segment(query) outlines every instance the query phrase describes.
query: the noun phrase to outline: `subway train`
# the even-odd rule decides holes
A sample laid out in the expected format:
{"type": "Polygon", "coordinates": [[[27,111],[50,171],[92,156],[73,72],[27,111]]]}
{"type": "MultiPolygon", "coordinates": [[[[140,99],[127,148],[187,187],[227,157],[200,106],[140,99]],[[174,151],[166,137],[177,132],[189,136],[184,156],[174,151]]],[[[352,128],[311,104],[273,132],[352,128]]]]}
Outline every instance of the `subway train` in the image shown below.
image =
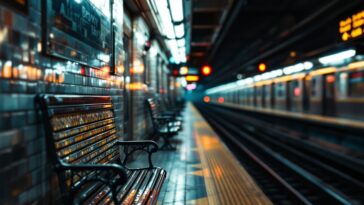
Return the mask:
{"type": "Polygon", "coordinates": [[[292,112],[330,116],[362,120],[364,115],[364,62],[360,55],[355,55],[356,51],[354,49],[341,52],[309,61],[304,62],[282,68],[216,87],[207,90],[204,100],[206,102],[213,102],[223,104],[234,104],[240,106],[245,106],[292,112]]]}

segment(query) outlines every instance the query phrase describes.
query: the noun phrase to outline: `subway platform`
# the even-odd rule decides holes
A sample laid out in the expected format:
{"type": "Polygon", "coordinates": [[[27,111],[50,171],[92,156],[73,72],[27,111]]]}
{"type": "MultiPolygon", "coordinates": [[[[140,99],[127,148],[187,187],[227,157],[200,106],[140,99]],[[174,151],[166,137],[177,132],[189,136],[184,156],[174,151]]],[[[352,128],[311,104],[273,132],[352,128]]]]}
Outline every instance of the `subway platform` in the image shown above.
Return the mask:
{"type": "Polygon", "coordinates": [[[174,138],[174,143],[177,147],[176,151],[157,152],[153,159],[154,164],[167,169],[167,177],[158,199],[159,204],[257,204],[272,204],[269,200],[221,140],[193,105],[189,104],[183,114],[184,118],[184,129],[179,135],[174,138]]]}

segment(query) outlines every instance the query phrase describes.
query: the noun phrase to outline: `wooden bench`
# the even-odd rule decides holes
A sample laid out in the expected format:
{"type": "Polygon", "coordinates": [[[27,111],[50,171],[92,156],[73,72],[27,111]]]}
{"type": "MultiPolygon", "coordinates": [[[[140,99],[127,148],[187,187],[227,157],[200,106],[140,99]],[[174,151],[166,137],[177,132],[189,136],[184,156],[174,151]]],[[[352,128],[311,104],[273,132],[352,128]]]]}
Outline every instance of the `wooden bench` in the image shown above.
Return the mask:
{"type": "Polygon", "coordinates": [[[182,117],[181,114],[183,107],[183,105],[177,106],[172,106],[167,104],[163,99],[159,98],[153,98],[154,101],[159,109],[160,112],[163,113],[175,116],[176,118],[177,119],[182,121],[182,117]]]}
{"type": "Polygon", "coordinates": [[[171,143],[170,138],[178,134],[178,132],[182,129],[182,125],[181,121],[176,120],[174,115],[161,115],[159,112],[158,107],[152,98],[150,98],[146,100],[147,107],[150,114],[153,125],[154,131],[154,135],[159,136],[157,137],[162,137],[164,142],[160,149],[163,150],[174,150],[175,148],[171,143]]]}
{"type": "Polygon", "coordinates": [[[154,116],[168,118],[170,118],[170,121],[173,122],[176,126],[180,126],[182,129],[182,124],[183,120],[181,116],[180,117],[180,113],[173,110],[167,110],[159,100],[155,98],[148,98],[147,100],[149,105],[152,110],[154,116]]]}
{"type": "Polygon", "coordinates": [[[50,159],[58,175],[62,199],[66,204],[156,204],[158,195],[166,177],[166,171],[153,165],[151,158],[153,153],[157,151],[158,147],[156,143],[152,141],[120,141],[116,129],[112,102],[111,97],[97,96],[76,96],[54,95],[46,95],[37,97],[42,113],[46,137],[47,148],[50,155],[50,159]],[[149,166],[145,168],[133,169],[126,167],[126,163],[130,155],[138,150],[148,153],[148,158],[149,166]]]}

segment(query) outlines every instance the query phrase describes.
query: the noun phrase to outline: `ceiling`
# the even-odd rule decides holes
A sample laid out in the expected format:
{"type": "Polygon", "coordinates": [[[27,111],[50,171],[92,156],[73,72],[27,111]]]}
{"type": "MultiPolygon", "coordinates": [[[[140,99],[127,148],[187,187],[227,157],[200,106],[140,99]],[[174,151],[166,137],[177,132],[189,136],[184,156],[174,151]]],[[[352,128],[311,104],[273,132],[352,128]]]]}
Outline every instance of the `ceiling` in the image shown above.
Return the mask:
{"type": "Polygon", "coordinates": [[[189,58],[192,65],[196,66],[200,66],[204,64],[207,60],[207,55],[209,50],[210,50],[221,30],[223,22],[225,21],[229,10],[234,0],[192,0],[192,18],[190,50],[190,54],[189,58]]]}
{"type": "Polygon", "coordinates": [[[214,71],[212,75],[203,79],[201,83],[207,88],[236,79],[237,73],[246,76],[254,74],[258,63],[263,62],[269,65],[267,69],[293,63],[307,56],[311,50],[312,51],[338,43],[337,30],[337,23],[340,15],[354,9],[362,1],[331,0],[234,0],[192,0],[192,17],[191,50],[189,58],[189,63],[194,66],[210,64],[214,71]]]}

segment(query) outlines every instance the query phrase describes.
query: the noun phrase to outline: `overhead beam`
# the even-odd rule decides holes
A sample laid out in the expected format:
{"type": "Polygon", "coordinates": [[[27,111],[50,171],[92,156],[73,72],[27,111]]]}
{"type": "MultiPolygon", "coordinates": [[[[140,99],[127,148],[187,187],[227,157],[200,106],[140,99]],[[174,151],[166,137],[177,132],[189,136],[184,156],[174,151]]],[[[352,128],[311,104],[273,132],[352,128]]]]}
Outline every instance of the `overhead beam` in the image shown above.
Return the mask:
{"type": "Polygon", "coordinates": [[[208,87],[219,82],[225,81],[232,76],[224,75],[229,72],[239,72],[262,59],[265,59],[298,41],[307,35],[320,28],[323,24],[349,9],[354,7],[363,2],[357,1],[350,4],[342,5],[340,9],[336,9],[334,12],[330,12],[333,7],[343,2],[342,0],[334,0],[327,4],[293,27],[289,30],[282,33],[286,34],[279,39],[276,39],[269,48],[265,49],[265,52],[258,56],[252,58],[248,57],[249,60],[243,62],[243,56],[246,56],[246,51],[244,50],[237,54],[235,58],[236,60],[230,63],[215,73],[215,76],[222,76],[212,83],[207,85],[208,87]],[[302,32],[297,32],[304,27],[307,28],[302,32]],[[239,68],[241,69],[231,70],[234,68],[239,68]],[[318,18],[321,21],[317,21],[318,18]]]}
{"type": "Polygon", "coordinates": [[[233,23],[238,16],[240,12],[240,11],[243,7],[243,6],[247,4],[247,1],[245,0],[238,0],[240,1],[236,1],[232,7],[232,10],[230,14],[226,19],[222,28],[220,29],[214,44],[208,58],[209,63],[216,53],[218,48],[219,48],[222,41],[225,37],[229,31],[233,23]]]}
{"type": "Polygon", "coordinates": [[[194,47],[207,47],[211,45],[211,42],[191,42],[191,46],[194,47]]]}
{"type": "Polygon", "coordinates": [[[195,8],[194,7],[193,12],[199,13],[210,12],[219,12],[225,9],[224,7],[217,7],[215,8],[195,8]]]}
{"type": "Polygon", "coordinates": [[[204,24],[200,24],[196,25],[192,25],[192,29],[214,29],[220,26],[221,25],[215,24],[210,24],[212,25],[204,24]]]}

